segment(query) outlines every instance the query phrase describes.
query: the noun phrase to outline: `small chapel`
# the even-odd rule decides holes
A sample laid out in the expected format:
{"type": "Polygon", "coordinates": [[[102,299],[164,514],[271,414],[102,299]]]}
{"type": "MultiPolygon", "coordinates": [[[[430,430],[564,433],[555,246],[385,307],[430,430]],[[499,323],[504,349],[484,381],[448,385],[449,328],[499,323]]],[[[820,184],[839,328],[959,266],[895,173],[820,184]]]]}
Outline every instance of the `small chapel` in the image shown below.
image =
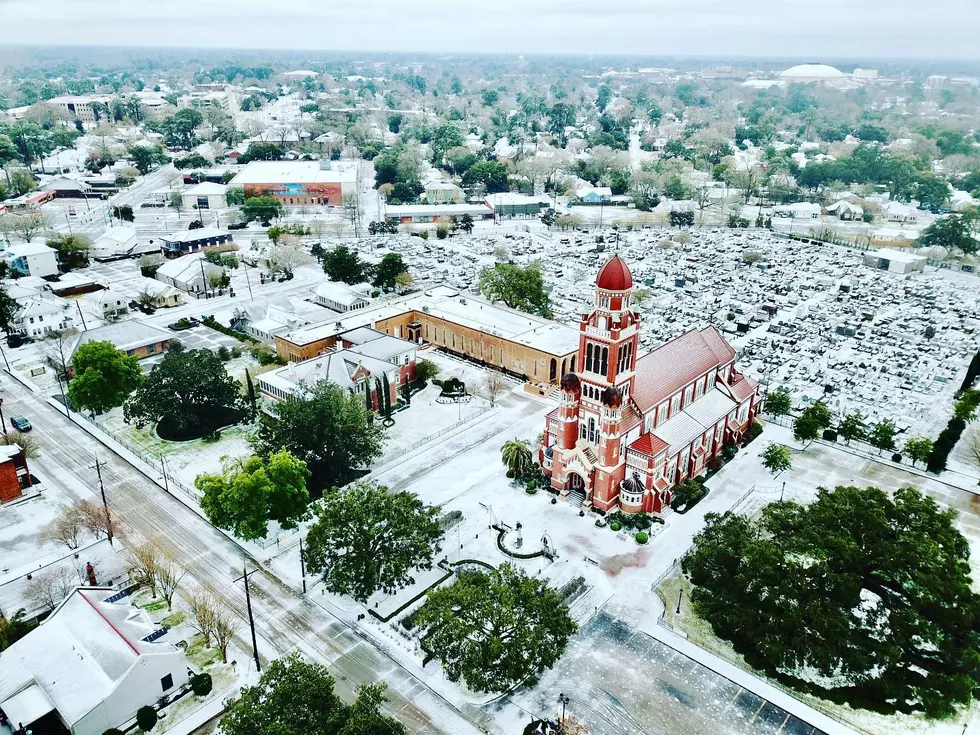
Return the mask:
{"type": "Polygon", "coordinates": [[[633,277],[625,261],[616,254],[601,268],[597,276],[593,309],[580,320],[580,342],[572,371],[561,377],[559,407],[548,414],[539,459],[553,489],[573,503],[605,513],[619,509],[626,513],[661,513],[669,508],[672,490],[680,483],[703,472],[708,461],[730,443],[738,443],[761,408],[762,397],[757,382],[739,373],[735,365],[736,353],[714,326],[689,331],[642,355],[638,351],[640,316],[632,307],[633,277]]]}

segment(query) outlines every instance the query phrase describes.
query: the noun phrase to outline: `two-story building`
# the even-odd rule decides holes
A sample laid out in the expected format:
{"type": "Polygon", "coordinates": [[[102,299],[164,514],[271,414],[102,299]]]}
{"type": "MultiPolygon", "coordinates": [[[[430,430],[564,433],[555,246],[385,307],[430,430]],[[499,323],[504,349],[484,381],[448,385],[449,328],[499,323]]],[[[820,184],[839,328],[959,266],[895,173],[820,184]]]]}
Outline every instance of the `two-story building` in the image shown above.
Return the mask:
{"type": "Polygon", "coordinates": [[[58,264],[57,251],[42,242],[30,242],[10,246],[3,254],[12,270],[24,276],[31,276],[44,277],[57,275],[59,271],[58,264]]]}
{"type": "Polygon", "coordinates": [[[631,304],[633,280],[626,264],[617,254],[599,272],[593,310],[581,319],[579,349],[570,372],[562,376],[560,406],[548,414],[539,458],[554,490],[603,512],[618,508],[628,513],[645,512],[659,513],[669,506],[672,489],[683,480],[700,474],[708,461],[728,443],[737,442],[760,409],[761,397],[756,382],[740,374],[735,367],[735,352],[714,327],[687,332],[642,356],[638,354],[640,317],[631,304]]]}

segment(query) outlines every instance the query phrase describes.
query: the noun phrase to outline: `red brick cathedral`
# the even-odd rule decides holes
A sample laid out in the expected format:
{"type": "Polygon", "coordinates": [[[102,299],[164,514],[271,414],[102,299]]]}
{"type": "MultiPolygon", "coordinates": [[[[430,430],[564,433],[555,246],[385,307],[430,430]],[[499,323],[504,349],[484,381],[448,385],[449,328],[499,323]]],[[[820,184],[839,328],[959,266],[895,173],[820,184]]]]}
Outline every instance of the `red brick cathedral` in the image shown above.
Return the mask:
{"type": "Polygon", "coordinates": [[[701,474],[708,460],[720,452],[725,443],[737,442],[756,414],[761,400],[757,383],[735,370],[735,352],[714,327],[687,332],[641,357],[638,353],[640,317],[631,307],[632,274],[624,261],[617,254],[602,267],[597,277],[594,308],[580,323],[580,346],[571,373],[562,376],[560,406],[548,414],[540,459],[554,489],[600,511],[660,513],[669,506],[672,489],[685,479],[701,474]]]}

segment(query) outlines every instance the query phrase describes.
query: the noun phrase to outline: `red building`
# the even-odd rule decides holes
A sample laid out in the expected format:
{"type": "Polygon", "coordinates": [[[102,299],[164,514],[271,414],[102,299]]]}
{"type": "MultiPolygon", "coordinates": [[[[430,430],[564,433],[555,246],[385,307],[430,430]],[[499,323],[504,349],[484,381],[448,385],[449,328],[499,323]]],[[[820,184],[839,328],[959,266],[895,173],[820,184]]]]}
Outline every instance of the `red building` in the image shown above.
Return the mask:
{"type": "Polygon", "coordinates": [[[702,473],[707,462],[728,443],[737,442],[762,406],[758,384],[735,370],[735,352],[714,327],[689,331],[644,355],[638,355],[640,315],[631,309],[632,274],[618,254],[605,264],[597,276],[594,308],[580,322],[580,344],[575,364],[581,368],[562,377],[560,406],[548,414],[540,456],[543,469],[551,479],[552,488],[604,513],[618,508],[627,513],[659,513],[669,506],[672,488],[684,480],[702,473]]]}
{"type": "Polygon", "coordinates": [[[23,493],[23,488],[31,486],[31,482],[25,453],[18,445],[1,445],[0,450],[0,504],[15,500],[21,497],[23,493]]]}

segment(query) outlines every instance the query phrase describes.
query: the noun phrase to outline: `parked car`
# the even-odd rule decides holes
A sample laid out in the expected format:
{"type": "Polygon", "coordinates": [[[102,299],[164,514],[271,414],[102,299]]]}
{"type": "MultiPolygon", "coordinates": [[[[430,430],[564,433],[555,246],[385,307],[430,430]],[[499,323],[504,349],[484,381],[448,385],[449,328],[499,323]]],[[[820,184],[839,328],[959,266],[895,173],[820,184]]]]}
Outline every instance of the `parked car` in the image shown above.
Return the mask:
{"type": "Polygon", "coordinates": [[[10,418],[10,423],[12,427],[21,432],[28,432],[32,430],[32,426],[29,420],[23,416],[15,416],[10,418]]]}

